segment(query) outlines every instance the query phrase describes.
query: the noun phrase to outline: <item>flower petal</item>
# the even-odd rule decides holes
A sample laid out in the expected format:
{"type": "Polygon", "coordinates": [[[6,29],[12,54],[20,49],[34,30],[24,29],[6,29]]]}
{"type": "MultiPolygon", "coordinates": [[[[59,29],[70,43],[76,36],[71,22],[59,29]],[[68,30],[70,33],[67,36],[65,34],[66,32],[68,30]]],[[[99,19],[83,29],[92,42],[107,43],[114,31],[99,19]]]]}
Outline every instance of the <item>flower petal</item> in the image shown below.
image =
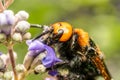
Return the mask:
{"type": "Polygon", "coordinates": [[[28,42],[29,46],[29,48],[27,49],[31,50],[35,50],[44,51],[45,50],[44,45],[44,44],[37,40],[36,40],[32,42],[28,42]]]}
{"type": "Polygon", "coordinates": [[[26,44],[29,46],[32,42],[32,40],[26,40],[26,44]]]}
{"type": "Polygon", "coordinates": [[[47,73],[52,76],[55,76],[59,73],[55,70],[52,70],[47,73]]]}
{"type": "Polygon", "coordinates": [[[55,54],[55,50],[54,52],[53,48],[49,47],[50,46],[45,45],[45,50],[46,48],[47,53],[46,57],[42,60],[43,65],[48,68],[53,66],[55,63],[63,61],[59,59],[58,59],[55,54]]]}

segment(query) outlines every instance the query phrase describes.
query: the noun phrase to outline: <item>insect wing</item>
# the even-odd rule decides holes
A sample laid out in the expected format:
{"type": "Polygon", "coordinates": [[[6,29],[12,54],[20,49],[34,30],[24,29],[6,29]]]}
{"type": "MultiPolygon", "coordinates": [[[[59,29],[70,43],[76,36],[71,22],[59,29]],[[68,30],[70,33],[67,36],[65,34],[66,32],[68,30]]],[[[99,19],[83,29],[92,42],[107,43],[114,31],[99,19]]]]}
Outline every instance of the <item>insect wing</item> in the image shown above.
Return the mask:
{"type": "Polygon", "coordinates": [[[94,64],[97,68],[97,70],[98,68],[101,74],[104,78],[106,80],[111,80],[112,78],[105,63],[103,59],[103,56],[101,58],[101,55],[104,55],[102,53],[100,50],[95,44],[91,38],[90,40],[90,46],[95,49],[95,52],[94,56],[91,57],[91,59],[94,64]]]}

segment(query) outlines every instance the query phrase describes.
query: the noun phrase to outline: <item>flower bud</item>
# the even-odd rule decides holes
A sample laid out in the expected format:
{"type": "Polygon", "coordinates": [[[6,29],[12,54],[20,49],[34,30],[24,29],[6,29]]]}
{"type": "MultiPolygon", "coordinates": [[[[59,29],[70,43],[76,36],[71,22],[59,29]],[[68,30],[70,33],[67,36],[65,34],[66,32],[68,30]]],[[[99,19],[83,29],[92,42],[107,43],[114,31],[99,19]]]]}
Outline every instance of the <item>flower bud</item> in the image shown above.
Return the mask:
{"type": "Polygon", "coordinates": [[[5,72],[4,75],[5,80],[11,80],[13,75],[13,74],[10,70],[9,72],[5,72]]]}
{"type": "Polygon", "coordinates": [[[18,18],[18,20],[27,20],[29,18],[29,14],[25,11],[20,11],[14,16],[18,18]]]}
{"type": "Polygon", "coordinates": [[[56,79],[52,77],[53,78],[49,77],[51,78],[48,77],[44,79],[47,80],[58,80],[56,79]]]}
{"type": "Polygon", "coordinates": [[[9,26],[14,24],[15,19],[13,11],[9,10],[5,10],[3,13],[0,13],[0,27],[2,27],[9,26]]]}
{"type": "Polygon", "coordinates": [[[4,66],[3,67],[8,63],[6,63],[7,55],[5,54],[1,54],[0,57],[0,66],[4,66]]]}
{"type": "Polygon", "coordinates": [[[0,72],[4,72],[5,68],[4,70],[5,66],[5,65],[3,60],[0,56],[0,72]]]}
{"type": "Polygon", "coordinates": [[[23,64],[18,64],[16,67],[16,71],[20,73],[23,72],[27,71],[26,70],[23,64]]]}
{"type": "Polygon", "coordinates": [[[22,41],[22,37],[20,33],[15,33],[12,35],[12,39],[15,41],[21,42],[22,41]]]}
{"type": "MultiPolygon", "coordinates": [[[[6,57],[7,57],[5,61],[6,63],[6,68],[10,63],[11,65],[10,56],[9,58],[9,53],[7,53],[6,57]]],[[[14,59],[16,62],[17,56],[17,54],[14,50],[13,52],[14,59]]]]}
{"type": "Polygon", "coordinates": [[[6,35],[4,33],[0,33],[0,42],[2,42],[6,40],[6,35]]]}
{"type": "Polygon", "coordinates": [[[14,15],[14,12],[11,10],[4,10],[3,14],[4,13],[5,14],[14,15]]]}
{"type": "Polygon", "coordinates": [[[44,80],[58,80],[57,76],[52,76],[48,75],[44,80]]]}
{"type": "Polygon", "coordinates": [[[7,22],[7,25],[13,25],[15,21],[15,19],[14,12],[11,10],[5,10],[3,13],[5,14],[7,22]]]}
{"type": "Polygon", "coordinates": [[[2,26],[4,26],[8,23],[7,22],[5,14],[1,13],[0,14],[0,29],[4,27],[2,26]]]}
{"type": "Polygon", "coordinates": [[[27,31],[30,27],[30,24],[26,21],[19,21],[15,27],[16,29],[16,31],[20,32],[24,32],[23,33],[27,31]]]}
{"type": "Polygon", "coordinates": [[[11,31],[11,27],[14,25],[15,21],[14,13],[10,10],[6,10],[2,13],[0,13],[0,28],[1,32],[6,33],[4,34],[9,35],[11,31]]]}
{"type": "Polygon", "coordinates": [[[39,66],[35,67],[34,72],[36,73],[40,73],[43,72],[41,73],[45,72],[46,68],[45,66],[41,64],[42,65],[37,65],[39,66]]]}
{"type": "Polygon", "coordinates": [[[0,72],[0,79],[3,78],[3,74],[4,76],[3,72],[0,72]]]}
{"type": "Polygon", "coordinates": [[[31,34],[32,33],[28,32],[24,34],[23,37],[24,40],[27,40],[31,38],[31,34]]]}
{"type": "Polygon", "coordinates": [[[65,76],[69,74],[69,70],[67,69],[63,69],[61,68],[58,70],[60,74],[65,76]]]}

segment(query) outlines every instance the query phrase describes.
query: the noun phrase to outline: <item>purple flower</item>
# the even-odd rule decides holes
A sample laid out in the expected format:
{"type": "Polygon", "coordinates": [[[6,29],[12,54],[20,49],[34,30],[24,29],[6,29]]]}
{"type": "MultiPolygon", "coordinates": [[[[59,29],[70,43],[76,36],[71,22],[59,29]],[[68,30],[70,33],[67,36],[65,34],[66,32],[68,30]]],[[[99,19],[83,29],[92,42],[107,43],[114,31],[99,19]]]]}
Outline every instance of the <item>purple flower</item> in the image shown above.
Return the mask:
{"type": "Polygon", "coordinates": [[[51,67],[58,62],[59,62],[63,61],[61,60],[56,57],[54,49],[49,46],[48,46],[37,40],[33,41],[31,40],[27,40],[26,42],[29,47],[28,46],[28,50],[32,51],[34,52],[29,55],[38,55],[38,51],[40,53],[44,51],[47,51],[46,58],[45,56],[42,60],[42,64],[46,67],[48,68],[51,67]]]}
{"type": "Polygon", "coordinates": [[[59,73],[55,70],[51,70],[47,73],[52,76],[55,76],[59,73]]]}

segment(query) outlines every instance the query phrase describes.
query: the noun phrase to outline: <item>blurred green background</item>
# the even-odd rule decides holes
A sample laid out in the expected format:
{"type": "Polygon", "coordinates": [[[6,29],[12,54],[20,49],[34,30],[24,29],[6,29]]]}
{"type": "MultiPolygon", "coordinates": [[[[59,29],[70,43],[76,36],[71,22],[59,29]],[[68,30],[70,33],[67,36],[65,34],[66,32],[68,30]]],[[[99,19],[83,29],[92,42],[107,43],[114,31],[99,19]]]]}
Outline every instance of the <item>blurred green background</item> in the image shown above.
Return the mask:
{"type": "MultiPolygon", "coordinates": [[[[13,4],[8,8],[11,9],[16,13],[20,10],[24,10],[28,12],[30,15],[29,20],[27,20],[31,23],[36,23],[44,25],[48,25],[52,24],[56,22],[62,21],[66,21],[70,23],[75,27],[81,28],[88,32],[89,34],[99,46],[104,53],[105,55],[105,60],[108,67],[111,73],[114,78],[114,80],[120,80],[120,0],[15,0],[13,4]]],[[[22,63],[24,56],[27,51],[27,47],[25,44],[25,42],[24,42],[20,44],[17,44],[14,48],[17,53],[18,51],[18,58],[17,62],[20,63],[22,63]]],[[[44,80],[40,78],[40,76],[42,74],[37,75],[31,75],[25,80],[44,80]]],[[[38,35],[41,31],[41,29],[31,29],[30,32],[32,33],[32,37],[34,37],[38,35]]],[[[6,49],[4,47],[0,50],[3,50],[4,53],[6,49]]]]}

